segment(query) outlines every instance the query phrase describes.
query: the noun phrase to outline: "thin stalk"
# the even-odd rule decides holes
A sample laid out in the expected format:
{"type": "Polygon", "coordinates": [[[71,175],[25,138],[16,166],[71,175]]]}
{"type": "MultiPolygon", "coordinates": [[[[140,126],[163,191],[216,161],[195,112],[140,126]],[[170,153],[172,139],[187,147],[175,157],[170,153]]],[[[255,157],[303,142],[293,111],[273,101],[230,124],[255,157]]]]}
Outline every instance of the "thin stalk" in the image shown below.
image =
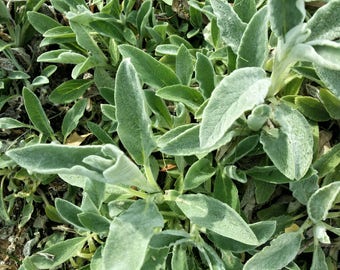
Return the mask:
{"type": "Polygon", "coordinates": [[[156,192],[160,192],[161,190],[156,181],[154,178],[152,171],[150,166],[149,159],[146,159],[144,166],[145,173],[148,183],[154,188],[156,192]]]}

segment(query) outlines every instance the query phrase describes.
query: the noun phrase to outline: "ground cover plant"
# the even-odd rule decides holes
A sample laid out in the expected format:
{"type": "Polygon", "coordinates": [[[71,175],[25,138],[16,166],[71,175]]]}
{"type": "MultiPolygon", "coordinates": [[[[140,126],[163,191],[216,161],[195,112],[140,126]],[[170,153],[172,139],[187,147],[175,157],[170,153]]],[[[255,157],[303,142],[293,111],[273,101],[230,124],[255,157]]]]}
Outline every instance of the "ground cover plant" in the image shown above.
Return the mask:
{"type": "Polygon", "coordinates": [[[340,90],[340,1],[266,0],[237,0],[183,1],[175,0],[117,1],[50,0],[10,1],[0,0],[0,134],[1,138],[0,167],[1,182],[0,197],[0,260],[4,269],[176,269],[243,269],[247,270],[300,269],[337,269],[339,248],[340,156],[339,132],[340,90]]]}

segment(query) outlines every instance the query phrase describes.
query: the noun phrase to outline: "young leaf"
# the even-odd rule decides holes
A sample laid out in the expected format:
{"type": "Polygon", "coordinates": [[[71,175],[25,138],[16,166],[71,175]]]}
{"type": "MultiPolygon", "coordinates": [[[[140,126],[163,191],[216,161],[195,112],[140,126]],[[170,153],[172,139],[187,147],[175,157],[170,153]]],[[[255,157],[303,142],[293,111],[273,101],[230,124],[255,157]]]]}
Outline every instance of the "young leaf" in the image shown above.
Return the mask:
{"type": "Polygon", "coordinates": [[[318,175],[315,173],[310,176],[299,180],[294,182],[289,183],[289,187],[292,192],[294,197],[303,205],[307,205],[308,200],[313,193],[318,190],[318,175]]]}
{"type": "Polygon", "coordinates": [[[171,269],[185,270],[189,270],[187,259],[187,250],[185,246],[183,245],[175,245],[173,248],[173,252],[171,260],[171,269]]]}
{"type": "Polygon", "coordinates": [[[312,264],[310,270],[320,270],[329,269],[326,263],[325,256],[325,255],[320,245],[318,245],[314,247],[313,257],[312,264]]]}
{"type": "Polygon", "coordinates": [[[318,171],[318,176],[321,178],[325,176],[329,173],[333,171],[340,163],[340,143],[339,143],[335,145],[328,151],[328,152],[324,154],[318,159],[313,163],[313,167],[318,171]]]}
{"type": "Polygon", "coordinates": [[[211,162],[210,160],[206,158],[202,158],[194,163],[189,169],[185,176],[184,181],[184,190],[189,190],[197,187],[206,181],[210,179],[215,173],[215,168],[211,166],[211,162]]]}
{"type": "Polygon", "coordinates": [[[311,127],[303,116],[297,111],[282,103],[283,104],[278,105],[273,108],[273,121],[279,128],[265,128],[261,133],[260,141],[262,144],[265,151],[279,171],[291,180],[299,180],[306,174],[311,164],[313,156],[313,136],[311,127]]]}
{"type": "Polygon", "coordinates": [[[48,16],[38,12],[32,11],[28,11],[27,14],[28,20],[30,23],[34,28],[36,30],[41,34],[45,34],[43,33],[53,28],[61,26],[57,21],[48,16]]]}
{"type": "Polygon", "coordinates": [[[156,205],[152,202],[147,202],[143,200],[138,200],[129,207],[129,209],[114,219],[110,226],[109,234],[103,251],[104,267],[105,269],[126,270],[126,269],[137,270],[142,267],[145,256],[146,256],[148,244],[154,233],[154,229],[162,227],[164,222],[162,217],[158,210],[156,205]]]}
{"type": "MultiPolygon", "coordinates": [[[[317,99],[312,97],[306,96],[297,96],[295,99],[295,104],[297,105],[297,109],[302,113],[308,118],[314,121],[320,122],[322,121],[326,121],[330,119],[330,117],[328,113],[321,102],[317,99]]],[[[339,74],[340,76],[340,71],[339,74]]]]}
{"type": "Polygon", "coordinates": [[[264,7],[257,12],[253,17],[247,26],[241,40],[237,58],[237,68],[248,67],[262,67],[267,57],[268,51],[268,16],[267,7],[264,7]]]}
{"type": "Polygon", "coordinates": [[[212,64],[208,57],[200,53],[197,53],[197,59],[195,69],[195,77],[198,82],[200,87],[199,88],[202,94],[205,98],[209,98],[212,92],[215,87],[215,81],[216,81],[215,77],[216,77],[213,65],[212,64]]]}
{"type": "Polygon", "coordinates": [[[33,265],[39,269],[51,269],[56,267],[70,259],[71,257],[76,256],[78,252],[80,252],[86,241],[88,237],[77,237],[59,242],[29,257],[29,259],[33,264],[33,265]]]}
{"type": "Polygon", "coordinates": [[[249,226],[236,211],[226,204],[215,199],[202,194],[191,194],[189,195],[181,195],[176,200],[177,205],[192,222],[202,227],[204,227],[220,235],[239,241],[239,242],[251,245],[258,245],[258,240],[256,236],[249,226]]]}
{"type": "Polygon", "coordinates": [[[115,93],[116,115],[118,123],[117,132],[123,144],[138,164],[144,164],[154,149],[156,145],[154,141],[151,126],[151,122],[146,111],[143,91],[136,71],[129,59],[125,59],[119,66],[116,77],[115,93]]]}
{"type": "Polygon", "coordinates": [[[63,83],[53,90],[49,97],[49,98],[53,103],[58,104],[70,103],[78,98],[83,95],[93,82],[92,80],[78,79],[80,80],[69,80],[63,83]]]}
{"type": "Polygon", "coordinates": [[[213,92],[207,107],[204,109],[202,123],[200,131],[200,141],[201,147],[206,148],[214,146],[225,134],[226,132],[232,125],[245,111],[250,110],[257,105],[263,103],[268,91],[270,81],[266,79],[266,75],[263,69],[254,67],[248,68],[238,69],[228,76],[225,77],[218,85],[213,92]]]}
{"type": "Polygon", "coordinates": [[[212,0],[211,3],[214,13],[217,19],[217,24],[219,27],[222,40],[226,43],[226,45],[230,46],[235,53],[237,53],[240,44],[241,38],[246,27],[246,24],[241,21],[241,20],[232,8],[228,1],[224,0],[212,0]]]}
{"type": "Polygon", "coordinates": [[[87,99],[82,99],[75,103],[74,106],[69,110],[68,110],[62,122],[62,128],[61,126],[62,133],[64,137],[64,142],[68,136],[77,126],[80,119],[83,115],[87,104],[87,99]]]}
{"type": "Polygon", "coordinates": [[[30,90],[28,88],[24,87],[22,92],[24,101],[25,108],[30,120],[37,129],[46,136],[54,137],[54,133],[50,125],[50,123],[37,96],[30,90]]]}
{"type": "Polygon", "coordinates": [[[340,182],[338,181],[339,182],[334,182],[318,189],[309,199],[307,206],[308,215],[313,222],[316,223],[322,220],[325,220],[327,216],[328,212],[331,208],[336,198],[340,192],[340,182]]]}
{"type": "Polygon", "coordinates": [[[271,242],[270,245],[264,248],[250,259],[248,260],[243,269],[246,270],[250,270],[257,269],[266,270],[281,269],[291,262],[295,257],[298,254],[303,236],[300,232],[294,232],[292,233],[286,233],[282,234],[271,242]]]}
{"type": "Polygon", "coordinates": [[[54,63],[71,64],[76,64],[83,63],[86,59],[86,57],[80,54],[64,49],[60,49],[56,50],[51,50],[41,54],[37,59],[38,62],[50,62],[54,63]]]}
{"type": "Polygon", "coordinates": [[[91,132],[101,143],[106,144],[114,144],[114,141],[112,137],[104,130],[97,124],[92,122],[87,122],[87,126],[91,132]]]}
{"type": "Polygon", "coordinates": [[[57,198],[55,202],[56,208],[58,213],[63,220],[72,225],[79,228],[83,228],[84,230],[84,227],[78,218],[78,214],[80,214],[83,212],[81,208],[71,203],[70,202],[60,198],[57,198]]]}
{"type": "Polygon", "coordinates": [[[338,98],[328,90],[323,88],[321,88],[320,91],[320,98],[327,111],[332,118],[336,119],[340,119],[340,109],[339,111],[340,103],[340,98],[338,98]]]}
{"type": "Polygon", "coordinates": [[[269,16],[271,27],[273,31],[278,38],[283,38],[284,40],[286,34],[289,30],[302,23],[305,17],[305,9],[303,0],[269,0],[268,4],[269,10],[269,16]]]}
{"type": "Polygon", "coordinates": [[[131,61],[134,67],[140,76],[142,81],[147,84],[155,88],[160,88],[168,85],[179,84],[180,82],[178,78],[174,72],[167,66],[159,62],[151,56],[141,50],[129,45],[125,44],[119,46],[119,50],[121,54],[122,54],[124,58],[131,58],[131,61]]]}
{"type": "Polygon", "coordinates": [[[183,85],[171,85],[173,86],[169,86],[159,89],[156,93],[156,95],[164,99],[178,102],[182,102],[184,105],[188,106],[191,110],[195,112],[203,102],[204,100],[200,92],[193,88],[183,85]]]}
{"type": "Polygon", "coordinates": [[[7,117],[1,117],[0,120],[0,129],[6,129],[23,128],[34,128],[33,126],[25,124],[13,118],[7,117]]]}
{"type": "Polygon", "coordinates": [[[327,4],[317,9],[317,10],[312,17],[307,23],[308,28],[311,30],[311,33],[307,40],[319,40],[323,39],[334,40],[340,37],[340,0],[334,0],[327,3],[327,4]]]}
{"type": "Polygon", "coordinates": [[[176,59],[176,73],[183,85],[190,85],[191,77],[192,79],[193,67],[193,62],[192,57],[188,49],[182,44],[179,48],[177,52],[176,59]]]}

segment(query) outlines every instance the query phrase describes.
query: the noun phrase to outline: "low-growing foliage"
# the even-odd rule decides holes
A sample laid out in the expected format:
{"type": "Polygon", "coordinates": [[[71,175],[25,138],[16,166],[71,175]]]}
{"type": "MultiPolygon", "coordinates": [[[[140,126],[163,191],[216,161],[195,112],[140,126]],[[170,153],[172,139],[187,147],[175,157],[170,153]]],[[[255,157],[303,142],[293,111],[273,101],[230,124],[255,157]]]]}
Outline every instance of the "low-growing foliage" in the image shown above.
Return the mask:
{"type": "Polygon", "coordinates": [[[1,115],[0,126],[7,138],[1,143],[1,163],[0,216],[2,225],[24,228],[39,214],[48,217],[40,227],[34,222],[23,258],[19,259],[20,270],[53,269],[63,265],[68,269],[231,269],[262,270],[285,269],[337,269],[339,246],[340,150],[339,143],[340,77],[340,0],[312,2],[301,0],[236,0],[230,3],[226,0],[213,0],[201,2],[195,0],[97,1],[71,0],[29,1],[21,6],[20,18],[12,18],[9,6],[18,4],[0,0],[1,37],[0,42],[0,66],[9,61],[13,64],[12,69],[2,69],[0,76],[0,108],[10,108],[12,100],[19,97],[25,112],[16,117],[6,112],[1,115]],[[30,38],[40,43],[35,60],[43,67],[32,81],[28,71],[18,64],[13,52],[16,46],[24,46],[30,38]],[[55,180],[68,185],[55,200],[45,191],[55,180]],[[47,224],[60,224],[51,230],[42,239],[37,232],[47,224]],[[12,216],[19,198],[23,206],[18,219],[12,216]],[[24,37],[24,29],[36,30],[24,37]],[[57,74],[55,84],[48,78],[57,74]],[[42,204],[45,211],[35,209],[42,204]]]}

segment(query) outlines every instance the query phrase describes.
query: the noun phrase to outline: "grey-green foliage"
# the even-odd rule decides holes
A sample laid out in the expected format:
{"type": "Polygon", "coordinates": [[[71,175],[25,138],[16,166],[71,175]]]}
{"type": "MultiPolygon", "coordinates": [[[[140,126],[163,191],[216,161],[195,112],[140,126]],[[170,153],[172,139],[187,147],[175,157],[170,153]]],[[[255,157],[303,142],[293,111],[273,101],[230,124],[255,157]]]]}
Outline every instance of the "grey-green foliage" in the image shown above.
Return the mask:
{"type": "MultiPolygon", "coordinates": [[[[306,236],[306,243],[314,241],[312,262],[303,262],[313,269],[323,269],[331,256],[322,245],[333,241],[328,231],[339,234],[335,220],[339,214],[331,210],[339,199],[339,144],[322,133],[326,125],[334,128],[339,118],[339,93],[340,47],[339,42],[340,0],[330,1],[308,18],[303,0],[235,1],[233,6],[227,0],[191,1],[180,11],[177,6],[183,1],[173,1],[173,10],[167,1],[144,1],[138,11],[133,9],[137,1],[94,1],[95,9],[90,11],[83,0],[52,0],[51,4],[69,20],[69,26],[64,26],[52,18],[34,11],[28,13],[28,19],[36,30],[44,36],[40,46],[54,45],[59,47],[41,54],[37,61],[74,66],[71,80],[62,83],[50,93],[49,98],[55,105],[75,102],[65,115],[60,132],[52,129],[35,85],[23,89],[23,100],[31,125],[13,118],[0,118],[0,129],[34,129],[41,136],[23,140],[20,147],[6,151],[6,157],[0,155],[1,169],[17,164],[24,169],[14,177],[31,178],[57,174],[68,184],[83,189],[82,202],[78,205],[64,198],[55,199],[55,208],[49,204],[47,215],[51,220],[68,223],[81,236],[56,243],[25,259],[20,269],[54,268],[78,254],[92,256],[88,265],[82,260],[73,262],[92,269],[263,269],[299,269],[300,253],[305,251],[302,241],[306,236]],[[93,145],[71,146],[59,144],[81,125],[92,133],[93,145]],[[80,120],[87,106],[92,118],[86,123],[80,120]],[[176,12],[189,16],[189,20],[176,18],[176,12]],[[97,105],[97,95],[110,104],[97,105]],[[94,79],[78,78],[85,73],[94,79]],[[325,121],[320,128],[317,121],[325,121]],[[53,143],[39,143],[50,139],[53,143]]],[[[2,194],[6,194],[1,185],[0,215],[10,221],[7,203],[2,194]]],[[[21,225],[27,222],[33,210],[33,198],[27,201],[21,225]]],[[[0,13],[5,19],[9,16],[1,0],[0,13]]],[[[29,78],[25,73],[15,72],[11,78],[29,78]]],[[[9,100],[0,98],[1,107],[9,100]]]]}

